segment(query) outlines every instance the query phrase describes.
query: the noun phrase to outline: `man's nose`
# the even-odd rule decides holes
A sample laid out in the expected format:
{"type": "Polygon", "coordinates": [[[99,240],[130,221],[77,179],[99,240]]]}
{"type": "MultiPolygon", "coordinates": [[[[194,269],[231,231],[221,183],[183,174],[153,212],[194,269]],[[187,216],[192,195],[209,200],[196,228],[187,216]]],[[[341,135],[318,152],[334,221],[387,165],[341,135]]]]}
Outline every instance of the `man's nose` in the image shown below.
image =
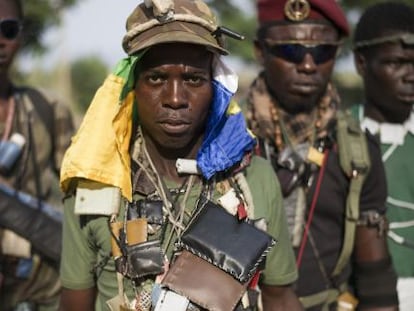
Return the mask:
{"type": "Polygon", "coordinates": [[[178,109],[180,108],[187,107],[188,105],[188,91],[185,86],[185,82],[178,80],[168,81],[165,96],[165,97],[163,101],[164,105],[164,106],[168,106],[174,109],[178,109]]]}
{"type": "Polygon", "coordinates": [[[302,61],[302,62],[299,63],[297,67],[299,71],[310,73],[316,71],[317,67],[312,55],[310,53],[306,53],[302,61]]]}

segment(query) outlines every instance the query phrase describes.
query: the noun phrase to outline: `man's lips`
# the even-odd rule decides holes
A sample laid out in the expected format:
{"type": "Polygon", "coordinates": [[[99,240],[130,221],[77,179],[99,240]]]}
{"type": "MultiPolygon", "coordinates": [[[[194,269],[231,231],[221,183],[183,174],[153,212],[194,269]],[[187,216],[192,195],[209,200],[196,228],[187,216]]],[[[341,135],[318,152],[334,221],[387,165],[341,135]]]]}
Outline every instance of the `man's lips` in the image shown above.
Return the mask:
{"type": "Polygon", "coordinates": [[[414,86],[411,82],[410,84],[407,83],[403,89],[402,87],[399,91],[398,89],[397,95],[398,99],[405,102],[414,102],[414,86]]]}
{"type": "Polygon", "coordinates": [[[158,121],[158,122],[164,130],[168,133],[176,134],[181,133],[185,131],[189,128],[191,123],[189,120],[185,119],[175,119],[165,118],[167,119],[162,119],[158,121]]]}
{"type": "Polygon", "coordinates": [[[398,96],[398,98],[402,101],[409,102],[413,102],[414,104],[414,93],[410,93],[412,92],[408,93],[400,93],[398,96]]]}
{"type": "Polygon", "coordinates": [[[313,83],[295,83],[294,85],[293,83],[292,90],[296,93],[305,94],[309,94],[313,93],[318,89],[318,85],[313,83]]]}

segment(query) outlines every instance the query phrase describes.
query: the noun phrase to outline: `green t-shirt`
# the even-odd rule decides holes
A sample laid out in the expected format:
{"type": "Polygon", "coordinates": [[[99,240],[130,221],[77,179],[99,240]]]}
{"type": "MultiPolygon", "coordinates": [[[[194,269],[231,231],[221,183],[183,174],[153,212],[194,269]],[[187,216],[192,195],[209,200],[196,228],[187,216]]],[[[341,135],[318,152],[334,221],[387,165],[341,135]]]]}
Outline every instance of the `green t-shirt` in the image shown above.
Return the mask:
{"type": "MultiPolygon", "coordinates": [[[[93,215],[80,217],[74,214],[74,197],[70,197],[65,202],[65,209],[63,229],[63,244],[61,268],[61,278],[63,286],[72,289],[85,289],[97,286],[98,290],[98,296],[95,310],[109,310],[105,302],[118,294],[117,279],[113,260],[110,256],[111,246],[108,216],[93,215]],[[95,266],[99,266],[95,273],[92,272],[95,266]]],[[[279,184],[277,178],[268,162],[260,157],[253,157],[251,163],[244,172],[251,191],[255,208],[254,213],[254,218],[266,218],[268,231],[278,242],[272,249],[267,256],[265,269],[262,274],[262,283],[269,285],[284,285],[292,283],[297,279],[297,272],[293,252],[289,237],[279,184]]],[[[201,184],[195,184],[190,193],[185,208],[191,210],[199,196],[201,189],[201,184]]],[[[134,297],[130,280],[124,278],[124,284],[125,290],[130,300],[134,297]]],[[[216,200],[218,196],[215,192],[214,196],[216,200]]],[[[167,182],[168,187],[174,186],[167,182]]]]}
{"type": "MultiPolygon", "coordinates": [[[[404,138],[404,143],[401,145],[396,145],[385,143],[380,143],[386,175],[388,191],[386,216],[390,224],[390,232],[391,236],[397,235],[397,240],[390,237],[387,239],[389,249],[393,262],[395,271],[399,277],[414,277],[414,251],[412,248],[397,242],[402,238],[414,243],[414,177],[414,168],[412,161],[414,150],[414,136],[412,132],[408,131],[404,138]]],[[[359,105],[351,106],[351,112],[353,116],[362,121],[363,113],[363,106],[359,105]]]]}
{"type": "MultiPolygon", "coordinates": [[[[414,135],[408,132],[402,145],[398,146],[384,162],[386,172],[388,189],[387,206],[387,218],[390,224],[390,228],[391,234],[395,234],[413,243],[414,241],[414,180],[414,167],[412,163],[414,148],[414,135]]],[[[396,272],[399,277],[414,277],[414,250],[411,248],[396,242],[393,238],[388,238],[388,245],[392,258],[396,272]]],[[[392,147],[391,145],[381,144],[382,153],[384,154],[392,147]]]]}

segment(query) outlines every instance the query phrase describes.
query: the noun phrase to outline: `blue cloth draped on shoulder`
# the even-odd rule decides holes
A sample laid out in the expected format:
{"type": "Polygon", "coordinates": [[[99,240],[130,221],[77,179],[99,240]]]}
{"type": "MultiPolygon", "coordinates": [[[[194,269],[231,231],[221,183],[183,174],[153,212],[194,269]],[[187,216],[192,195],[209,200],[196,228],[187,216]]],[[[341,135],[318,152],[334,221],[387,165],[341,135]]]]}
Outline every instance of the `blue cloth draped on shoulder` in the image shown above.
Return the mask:
{"type": "Polygon", "coordinates": [[[197,157],[197,164],[203,175],[206,179],[210,179],[215,173],[226,170],[240,161],[247,151],[251,150],[254,146],[255,140],[252,134],[247,130],[244,117],[239,106],[232,98],[237,89],[238,78],[217,56],[214,61],[213,65],[214,71],[213,75],[214,77],[213,85],[214,89],[214,95],[211,110],[206,128],[206,135],[197,157]]]}
{"type": "MultiPolygon", "coordinates": [[[[132,136],[132,129],[133,107],[135,101],[134,90],[135,81],[134,76],[136,64],[145,52],[138,55],[128,57],[120,61],[113,72],[105,80],[102,86],[98,89],[85,115],[81,125],[63,159],[60,181],[62,190],[67,192],[71,179],[76,178],[83,178],[120,188],[123,196],[128,200],[132,200],[132,189],[130,171],[129,143],[132,136]]],[[[239,106],[232,98],[237,89],[238,78],[225,64],[218,55],[213,62],[213,81],[214,95],[210,114],[207,122],[205,138],[197,156],[197,164],[205,179],[209,179],[215,174],[226,170],[238,163],[248,151],[252,150],[256,141],[252,133],[247,129],[244,117],[239,106]]]]}

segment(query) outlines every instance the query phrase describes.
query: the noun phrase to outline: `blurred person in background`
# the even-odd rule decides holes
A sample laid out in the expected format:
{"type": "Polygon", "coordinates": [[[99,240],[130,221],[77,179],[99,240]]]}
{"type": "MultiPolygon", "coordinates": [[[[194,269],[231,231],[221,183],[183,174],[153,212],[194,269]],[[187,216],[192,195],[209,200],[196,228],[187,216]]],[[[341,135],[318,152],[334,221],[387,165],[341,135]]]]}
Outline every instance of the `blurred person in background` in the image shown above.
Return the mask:
{"type": "Polygon", "coordinates": [[[360,105],[355,105],[352,109],[353,114],[361,121],[362,128],[377,136],[380,142],[382,157],[385,167],[388,187],[387,208],[387,217],[389,221],[388,244],[398,279],[397,287],[398,291],[401,311],[409,311],[414,310],[414,168],[413,164],[414,144],[414,116],[413,112],[414,96],[414,10],[412,6],[399,2],[390,2],[380,2],[367,8],[363,13],[356,27],[353,38],[354,58],[357,71],[363,80],[364,102],[360,105]]]}
{"type": "Polygon", "coordinates": [[[373,137],[363,133],[356,121],[339,110],[340,99],[331,80],[332,73],[338,52],[349,31],[345,14],[336,0],[257,0],[258,21],[259,25],[255,45],[257,57],[263,69],[251,85],[245,107],[249,126],[259,138],[258,153],[271,162],[280,180],[292,243],[294,247],[300,277],[293,287],[306,310],[397,310],[396,277],[389,256],[386,243],[385,213],[386,183],[379,147],[373,137]],[[352,274],[356,276],[356,282],[349,287],[348,280],[352,274]]]}
{"type": "Polygon", "coordinates": [[[15,85],[10,78],[10,68],[23,39],[23,10],[21,0],[0,0],[0,189],[0,307],[1,311],[22,310],[35,310],[39,311],[56,310],[60,291],[60,283],[58,274],[61,228],[54,217],[50,224],[41,220],[51,219],[36,208],[44,208],[41,202],[45,202],[52,197],[52,184],[57,182],[59,174],[60,164],[65,150],[68,146],[74,129],[70,112],[66,107],[51,100],[33,88],[15,85]],[[43,250],[37,247],[44,242],[43,250]],[[25,201],[17,194],[23,194],[25,201]],[[53,244],[43,237],[49,237],[53,244]],[[35,237],[36,241],[30,239],[35,237]]]}

